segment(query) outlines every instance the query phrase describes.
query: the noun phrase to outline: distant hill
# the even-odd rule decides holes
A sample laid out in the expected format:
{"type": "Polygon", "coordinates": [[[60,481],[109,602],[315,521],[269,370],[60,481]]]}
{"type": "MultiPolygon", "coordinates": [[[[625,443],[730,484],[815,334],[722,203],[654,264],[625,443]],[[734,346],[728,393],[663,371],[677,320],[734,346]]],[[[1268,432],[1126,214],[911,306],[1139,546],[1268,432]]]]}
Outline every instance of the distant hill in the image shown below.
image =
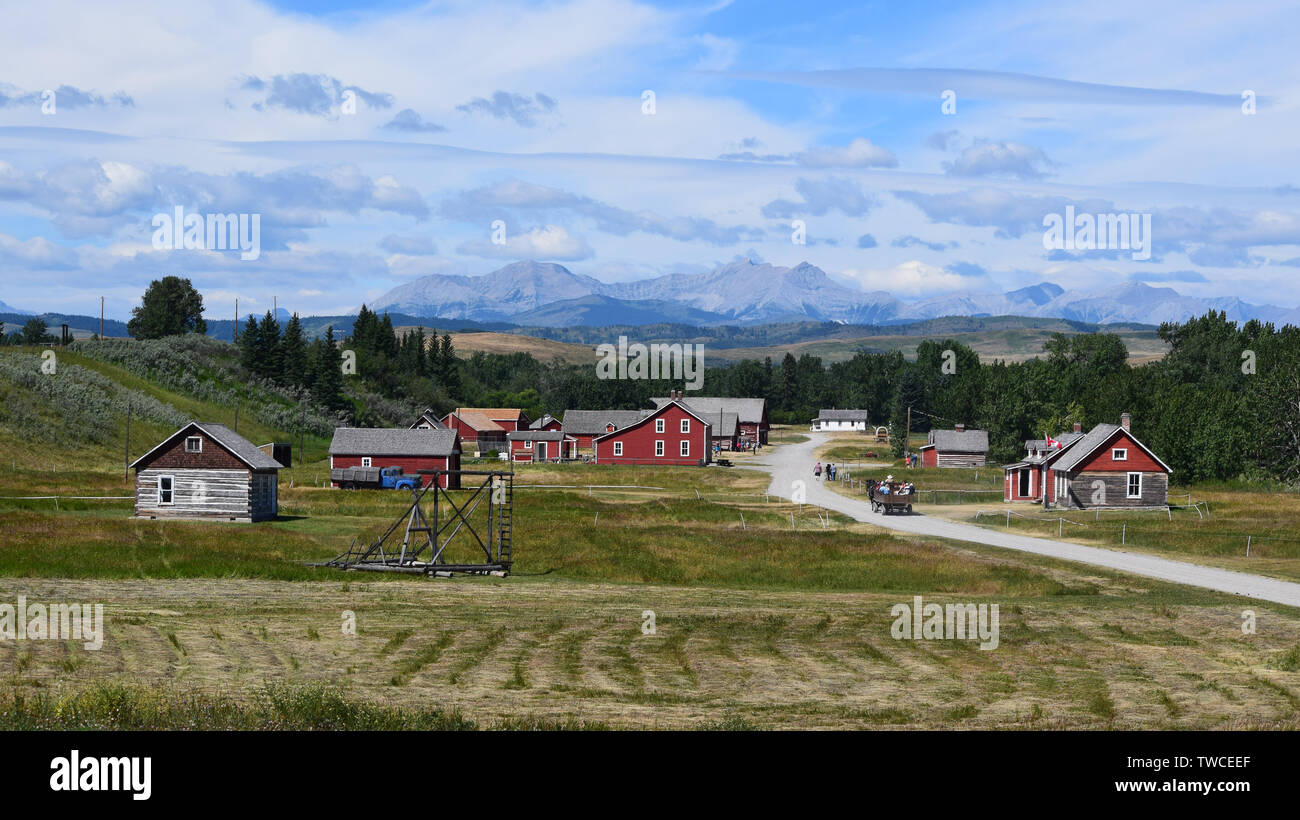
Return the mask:
{"type": "MultiPolygon", "coordinates": [[[[50,332],[58,336],[58,329],[66,322],[77,338],[85,338],[98,333],[100,329],[100,320],[98,316],[89,316],[52,313],[35,314],[29,313],[0,312],[0,320],[4,325],[4,332],[9,333],[18,330],[30,319],[39,318],[45,321],[50,332]]],[[[105,319],[103,324],[105,337],[128,337],[126,323],[117,320],[105,319]]]]}

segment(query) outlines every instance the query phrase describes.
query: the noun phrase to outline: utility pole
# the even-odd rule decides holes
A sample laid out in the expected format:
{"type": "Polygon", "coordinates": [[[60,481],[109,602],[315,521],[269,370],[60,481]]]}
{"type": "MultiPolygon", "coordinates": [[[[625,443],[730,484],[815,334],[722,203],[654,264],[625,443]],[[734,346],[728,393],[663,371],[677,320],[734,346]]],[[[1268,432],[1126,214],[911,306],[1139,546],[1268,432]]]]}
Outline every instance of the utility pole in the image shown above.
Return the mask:
{"type": "Polygon", "coordinates": [[[906,428],[904,443],[905,458],[910,466],[910,427],[912,407],[910,405],[907,409],[906,428]]]}
{"type": "Polygon", "coordinates": [[[127,409],[126,433],[124,455],[124,482],[129,482],[130,448],[131,407],[128,399],[127,409]]]}
{"type": "Polygon", "coordinates": [[[234,329],[232,335],[232,342],[237,344],[238,342],[239,327],[238,310],[238,299],[236,296],[235,303],[235,314],[234,329]]]}
{"type": "Polygon", "coordinates": [[[105,297],[101,296],[101,309],[100,326],[99,339],[102,341],[104,337],[104,298],[105,297]]]}

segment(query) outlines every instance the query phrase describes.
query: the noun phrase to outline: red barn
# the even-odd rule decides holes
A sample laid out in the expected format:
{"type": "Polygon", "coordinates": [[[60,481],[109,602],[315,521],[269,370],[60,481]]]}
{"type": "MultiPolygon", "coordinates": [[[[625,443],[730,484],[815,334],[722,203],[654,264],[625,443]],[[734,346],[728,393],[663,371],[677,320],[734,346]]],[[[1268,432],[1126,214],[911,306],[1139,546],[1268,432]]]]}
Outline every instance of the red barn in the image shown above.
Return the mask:
{"type": "MultiPolygon", "coordinates": [[[[422,470],[460,470],[460,448],[458,436],[454,430],[440,429],[345,428],[337,428],[330,448],[330,469],[354,467],[400,467],[408,475],[416,475],[422,470]]],[[[444,475],[438,481],[444,488],[459,489],[459,475],[444,475]]],[[[427,486],[428,478],[421,482],[427,486]]]]}
{"type": "Polygon", "coordinates": [[[566,410],[562,426],[562,431],[576,440],[579,452],[594,452],[594,441],[596,437],[636,424],[652,412],[647,410],[566,410]]]}
{"type": "Polygon", "coordinates": [[[705,466],[711,462],[710,440],[711,436],[710,424],[684,403],[673,400],[633,424],[598,436],[594,440],[595,462],[602,464],[627,464],[705,466]]]}
{"type": "Polygon", "coordinates": [[[465,449],[473,452],[476,457],[493,450],[502,451],[506,450],[506,439],[507,429],[480,412],[462,408],[448,414],[441,422],[445,427],[457,433],[465,449]]]}
{"type": "Polygon", "coordinates": [[[538,430],[513,431],[506,436],[510,447],[510,457],[511,461],[529,462],[534,461],[541,462],[577,458],[578,448],[576,439],[572,436],[567,436],[561,431],[538,430]]]}
{"type": "Polygon", "coordinates": [[[954,430],[932,430],[928,437],[928,443],[919,448],[922,467],[930,468],[937,467],[951,468],[964,467],[985,467],[987,451],[989,447],[987,431],[982,430],[966,429],[964,424],[957,424],[954,430]]]}

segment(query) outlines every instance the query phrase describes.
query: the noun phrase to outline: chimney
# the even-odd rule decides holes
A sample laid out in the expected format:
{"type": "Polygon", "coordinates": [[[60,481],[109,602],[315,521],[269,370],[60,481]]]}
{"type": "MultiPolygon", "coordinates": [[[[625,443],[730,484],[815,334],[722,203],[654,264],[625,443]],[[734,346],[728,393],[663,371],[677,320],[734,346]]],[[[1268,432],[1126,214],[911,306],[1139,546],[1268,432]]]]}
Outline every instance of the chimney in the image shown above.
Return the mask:
{"type": "Polygon", "coordinates": [[[1073,427],[1073,433],[1081,433],[1082,427],[1081,422],[1074,422],[1073,427]]]}
{"type": "Polygon", "coordinates": [[[1120,426],[1126,431],[1130,431],[1131,415],[1127,412],[1123,412],[1121,415],[1120,426]]]}

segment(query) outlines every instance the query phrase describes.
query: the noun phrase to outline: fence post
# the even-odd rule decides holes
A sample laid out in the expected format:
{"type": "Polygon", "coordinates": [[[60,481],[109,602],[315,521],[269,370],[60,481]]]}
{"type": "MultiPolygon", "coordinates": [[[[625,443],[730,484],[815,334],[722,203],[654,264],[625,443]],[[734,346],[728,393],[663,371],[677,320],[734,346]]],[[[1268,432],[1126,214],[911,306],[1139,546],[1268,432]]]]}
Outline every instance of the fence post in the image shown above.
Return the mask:
{"type": "Polygon", "coordinates": [[[1058,538],[1063,536],[1063,518],[1058,518],[1058,538]]]}
{"type": "Polygon", "coordinates": [[[1122,525],[1122,531],[1121,544],[1124,545],[1126,544],[1126,523],[1122,525]]]}
{"type": "Polygon", "coordinates": [[[740,518],[742,525],[742,530],[743,530],[747,529],[743,515],[743,512],[740,513],[740,518]]]}
{"type": "Polygon", "coordinates": [[[794,516],[793,512],[790,514],[792,529],[795,529],[795,525],[794,516]]]}
{"type": "Polygon", "coordinates": [[[1006,512],[1006,526],[1009,530],[1010,522],[1010,512],[1009,508],[1006,512]]]}
{"type": "Polygon", "coordinates": [[[1250,555],[1251,537],[1252,536],[1248,535],[1246,550],[1246,556],[1249,557],[1250,555]]]}

